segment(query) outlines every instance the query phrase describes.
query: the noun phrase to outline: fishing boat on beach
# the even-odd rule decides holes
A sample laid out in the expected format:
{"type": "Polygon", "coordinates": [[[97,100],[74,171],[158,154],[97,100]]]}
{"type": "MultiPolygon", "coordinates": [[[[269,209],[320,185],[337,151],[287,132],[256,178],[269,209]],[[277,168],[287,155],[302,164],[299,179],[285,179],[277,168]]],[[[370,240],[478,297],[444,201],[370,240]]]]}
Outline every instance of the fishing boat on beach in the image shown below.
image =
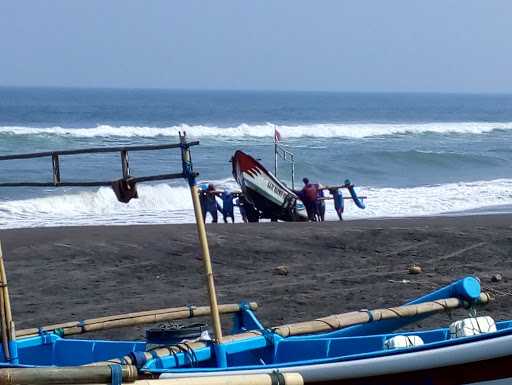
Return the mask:
{"type": "MultiPolygon", "coordinates": [[[[265,168],[258,160],[238,149],[232,157],[232,174],[239,185],[243,195],[250,205],[260,212],[259,217],[274,220],[293,221],[308,221],[308,217],[301,192],[291,189],[283,182],[265,168]]],[[[334,198],[336,211],[344,211],[344,199],[351,199],[361,209],[365,208],[364,197],[358,197],[353,184],[347,179],[343,185],[335,186],[325,186],[317,185],[316,190],[321,191],[327,190],[334,193],[332,198],[323,197],[323,191],[316,199],[323,201],[334,198]],[[350,197],[343,197],[340,189],[348,189],[350,197]]],[[[292,187],[294,177],[292,172],[292,187]]]]}
{"type": "Polygon", "coordinates": [[[232,172],[235,179],[240,186],[243,194],[247,200],[261,212],[261,217],[274,220],[295,221],[307,221],[308,217],[304,206],[297,194],[290,189],[283,183],[268,171],[262,164],[252,157],[242,151],[237,150],[232,158],[232,172]]]}
{"type": "MultiPolygon", "coordinates": [[[[476,316],[476,311],[491,300],[490,295],[482,291],[477,277],[468,276],[399,306],[372,310],[366,309],[319,318],[315,320],[267,327],[256,316],[257,303],[246,303],[218,305],[206,231],[201,212],[196,183],[197,174],[192,167],[190,148],[198,142],[189,142],[183,134],[179,143],[164,147],[180,149],[182,157],[182,170],[178,173],[135,178],[129,174],[127,152],[153,150],[150,146],[77,150],[81,153],[121,151],[124,179],[130,187],[135,182],[185,177],[190,187],[210,302],[209,306],[188,306],[80,320],[16,331],[12,314],[6,273],[0,248],[0,326],[2,337],[0,353],[0,384],[60,384],[209,385],[221,384],[282,385],[316,384],[375,385],[450,385],[473,384],[494,380],[493,385],[510,383],[512,376],[508,365],[512,362],[512,321],[496,322],[489,317],[476,316]],[[198,328],[198,333],[191,335],[173,329],[167,333],[159,333],[156,340],[151,332],[141,341],[117,341],[76,338],[71,336],[97,331],[129,326],[188,319],[200,316],[211,316],[213,331],[198,328]],[[466,308],[469,316],[440,329],[404,331],[406,326],[434,314],[466,308]],[[233,314],[233,326],[229,335],[223,333],[220,314],[233,314]]],[[[60,179],[59,156],[74,155],[74,151],[39,153],[37,157],[52,157],[54,186],[65,185],[60,179]]],[[[35,154],[5,155],[1,159],[29,159],[35,154]]]]}

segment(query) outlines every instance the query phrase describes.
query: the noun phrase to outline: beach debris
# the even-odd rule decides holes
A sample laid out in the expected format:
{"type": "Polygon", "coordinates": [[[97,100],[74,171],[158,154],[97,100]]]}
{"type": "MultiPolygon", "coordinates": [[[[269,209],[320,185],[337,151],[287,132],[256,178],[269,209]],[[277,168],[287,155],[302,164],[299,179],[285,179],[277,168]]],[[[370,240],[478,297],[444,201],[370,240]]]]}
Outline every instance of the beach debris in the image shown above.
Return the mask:
{"type": "Polygon", "coordinates": [[[420,265],[418,264],[412,263],[414,264],[409,265],[408,270],[409,274],[418,274],[422,273],[422,269],[420,265]]]}
{"type": "Polygon", "coordinates": [[[498,273],[497,274],[493,274],[491,278],[491,282],[500,282],[503,278],[502,274],[498,273]]]}
{"type": "Polygon", "coordinates": [[[287,276],[289,272],[289,270],[288,266],[284,265],[280,265],[280,266],[275,267],[273,271],[274,274],[283,276],[287,276]]]}
{"type": "Polygon", "coordinates": [[[406,279],[398,280],[390,280],[392,279],[388,280],[388,282],[393,283],[400,283],[404,284],[411,283],[411,281],[406,279]]]}

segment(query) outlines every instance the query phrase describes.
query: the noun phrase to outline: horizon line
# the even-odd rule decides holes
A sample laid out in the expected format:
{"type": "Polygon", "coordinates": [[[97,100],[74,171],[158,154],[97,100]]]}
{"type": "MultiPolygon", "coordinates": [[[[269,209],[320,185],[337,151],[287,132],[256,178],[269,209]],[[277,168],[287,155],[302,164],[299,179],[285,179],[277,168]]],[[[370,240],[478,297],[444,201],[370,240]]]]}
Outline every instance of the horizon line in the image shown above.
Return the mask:
{"type": "Polygon", "coordinates": [[[424,94],[447,95],[500,95],[507,96],[512,95],[512,91],[465,91],[441,90],[435,91],[413,90],[409,91],[399,90],[338,90],[316,89],[274,89],[236,88],[183,88],[161,87],[143,87],[121,86],[97,86],[61,85],[6,85],[0,84],[0,89],[51,89],[55,90],[59,89],[78,90],[108,90],[131,91],[163,91],[186,92],[223,92],[278,93],[308,93],[353,94],[424,94]]]}

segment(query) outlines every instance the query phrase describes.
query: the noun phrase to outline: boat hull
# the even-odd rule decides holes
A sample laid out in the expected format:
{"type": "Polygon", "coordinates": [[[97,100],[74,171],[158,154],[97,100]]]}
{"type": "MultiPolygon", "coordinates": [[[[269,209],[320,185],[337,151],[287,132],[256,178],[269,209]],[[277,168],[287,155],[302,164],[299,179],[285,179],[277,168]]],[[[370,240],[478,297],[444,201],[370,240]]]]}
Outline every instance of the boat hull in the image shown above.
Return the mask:
{"type": "Polygon", "coordinates": [[[252,204],[259,210],[264,218],[269,218],[274,220],[293,221],[307,221],[307,215],[304,206],[296,194],[269,172],[255,159],[241,151],[236,151],[232,159],[233,167],[233,175],[240,186],[245,197],[252,204]]]}
{"type": "Polygon", "coordinates": [[[508,380],[512,375],[512,332],[510,334],[442,347],[409,351],[399,351],[388,355],[343,361],[339,362],[317,363],[247,370],[228,370],[204,371],[193,373],[165,373],[161,376],[166,378],[210,375],[270,373],[275,370],[283,372],[296,372],[302,375],[306,384],[338,385],[459,385],[466,384],[499,385],[512,383],[508,380]]]}

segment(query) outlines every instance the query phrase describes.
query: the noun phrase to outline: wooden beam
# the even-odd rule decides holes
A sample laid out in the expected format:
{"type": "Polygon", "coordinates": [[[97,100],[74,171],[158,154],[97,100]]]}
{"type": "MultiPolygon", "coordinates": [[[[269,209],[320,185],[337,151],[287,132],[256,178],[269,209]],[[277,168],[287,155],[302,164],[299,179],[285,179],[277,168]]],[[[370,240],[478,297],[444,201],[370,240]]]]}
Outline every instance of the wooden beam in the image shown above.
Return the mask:
{"type": "Polygon", "coordinates": [[[60,168],[59,155],[57,154],[52,154],[52,162],[53,180],[53,184],[56,185],[60,184],[60,168]]]}
{"type": "Polygon", "coordinates": [[[128,152],[127,150],[123,150],[120,152],[121,156],[122,170],[123,178],[126,179],[130,176],[129,162],[128,159],[128,152]]]}
{"type": "MultiPolygon", "coordinates": [[[[45,157],[50,157],[54,155],[75,155],[80,154],[103,153],[108,153],[126,151],[145,151],[181,148],[184,144],[179,143],[177,144],[147,145],[139,146],[108,147],[88,148],[71,150],[55,151],[34,153],[18,154],[0,156],[0,161],[6,160],[27,159],[45,157]]],[[[198,145],[199,141],[186,142],[187,147],[198,145]]]]}
{"type": "MultiPolygon", "coordinates": [[[[0,187],[90,187],[111,186],[113,181],[85,181],[83,182],[61,182],[57,184],[53,182],[6,182],[0,183],[0,187]]],[[[174,179],[179,179],[184,178],[184,173],[176,173],[174,174],[167,174],[155,175],[139,177],[135,177],[131,180],[136,183],[151,181],[167,180],[174,179]]],[[[196,176],[198,175],[196,172],[196,176]]]]}

